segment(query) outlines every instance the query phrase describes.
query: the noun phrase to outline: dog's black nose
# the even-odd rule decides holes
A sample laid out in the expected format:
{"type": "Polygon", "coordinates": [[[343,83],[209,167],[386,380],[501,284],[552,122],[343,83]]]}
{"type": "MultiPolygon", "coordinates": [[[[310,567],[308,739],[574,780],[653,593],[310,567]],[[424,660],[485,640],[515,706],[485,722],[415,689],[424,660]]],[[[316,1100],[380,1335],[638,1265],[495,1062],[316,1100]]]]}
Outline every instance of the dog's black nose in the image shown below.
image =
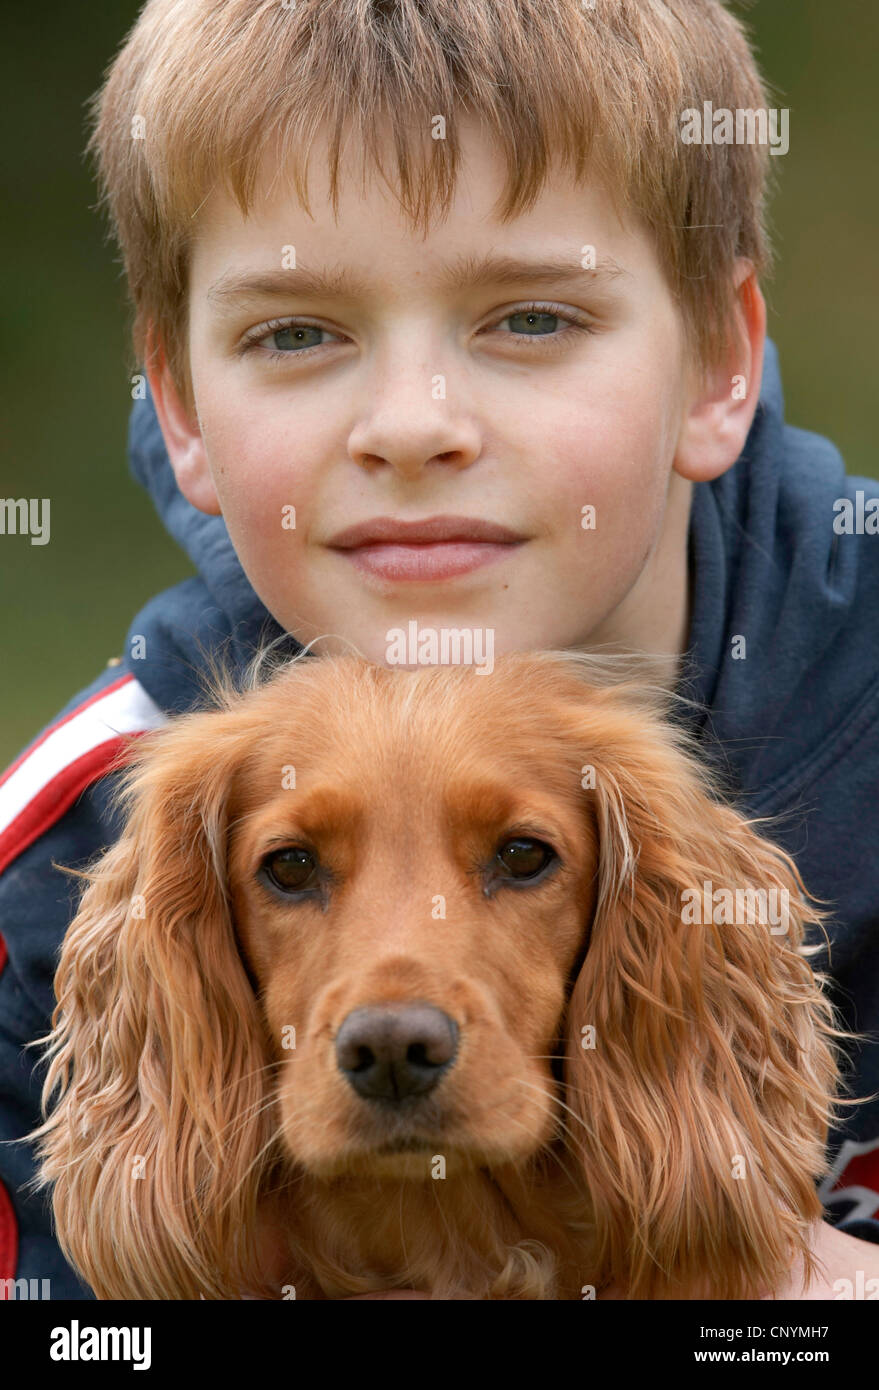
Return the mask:
{"type": "Polygon", "coordinates": [[[397,1101],[429,1092],[452,1064],[457,1049],[458,1029],[454,1020],[438,1008],[426,1002],[361,1007],[354,1010],[343,1021],[335,1040],[337,1064],[349,1083],[362,1098],[370,1100],[397,1101]]]}

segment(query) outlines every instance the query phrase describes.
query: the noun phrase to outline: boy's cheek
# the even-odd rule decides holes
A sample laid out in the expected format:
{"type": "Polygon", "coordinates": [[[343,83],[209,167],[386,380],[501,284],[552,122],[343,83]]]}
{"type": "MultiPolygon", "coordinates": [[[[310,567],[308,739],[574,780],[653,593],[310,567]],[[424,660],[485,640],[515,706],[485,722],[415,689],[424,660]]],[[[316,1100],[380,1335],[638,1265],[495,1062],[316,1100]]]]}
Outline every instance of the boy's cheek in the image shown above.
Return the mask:
{"type": "Polygon", "coordinates": [[[214,471],[215,482],[227,528],[234,546],[240,557],[249,552],[282,549],[289,558],[294,558],[303,547],[305,536],[314,528],[315,504],[300,476],[292,469],[275,473],[266,468],[251,467],[235,470],[228,464],[214,471]]]}

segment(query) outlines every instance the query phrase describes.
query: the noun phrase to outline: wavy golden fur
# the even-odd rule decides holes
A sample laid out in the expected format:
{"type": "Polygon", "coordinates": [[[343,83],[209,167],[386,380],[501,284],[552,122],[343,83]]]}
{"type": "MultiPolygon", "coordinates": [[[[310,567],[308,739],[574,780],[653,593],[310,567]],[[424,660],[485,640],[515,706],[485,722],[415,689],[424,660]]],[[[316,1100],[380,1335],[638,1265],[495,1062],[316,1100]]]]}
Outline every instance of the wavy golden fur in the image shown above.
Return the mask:
{"type": "Polygon", "coordinates": [[[838,1021],[807,958],[806,930],[828,915],[806,891],[794,861],[723,800],[663,693],[594,656],[550,652],[502,656],[491,675],[466,667],[392,671],[351,655],[296,659],[246,689],[219,688],[216,709],[188,714],[137,740],[119,794],[128,814],[123,835],[96,864],[59,958],[42,1112],[37,1186],[52,1184],[57,1236],[66,1255],[101,1299],[282,1297],[335,1298],[409,1285],[438,1298],[574,1299],[615,1285],[628,1298],[746,1298],[778,1288],[798,1255],[811,1273],[807,1231],[822,1214],[814,1183],[824,1173],[827,1132],[839,1088],[838,1021]],[[340,1066],[339,1028],[359,1007],[405,1008],[426,1000],[458,1029],[457,1052],[433,1089],[402,1104],[362,1098],[340,1066]],[[778,889],[790,895],[787,926],[685,922],[684,894],[709,880],[715,889],[778,889]],[[298,898],[265,884],[266,855],[303,844],[319,869],[317,888],[298,898]],[[524,837],[556,855],[543,875],[513,876],[499,849],[524,837]]]}

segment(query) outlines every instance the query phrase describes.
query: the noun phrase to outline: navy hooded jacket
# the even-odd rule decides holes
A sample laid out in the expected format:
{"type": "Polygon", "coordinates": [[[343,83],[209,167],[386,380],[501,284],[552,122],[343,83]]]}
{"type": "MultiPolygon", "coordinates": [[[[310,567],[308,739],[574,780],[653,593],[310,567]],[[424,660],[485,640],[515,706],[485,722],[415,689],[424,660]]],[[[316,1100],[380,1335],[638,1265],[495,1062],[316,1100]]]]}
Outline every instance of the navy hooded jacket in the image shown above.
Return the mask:
{"type": "MultiPolygon", "coordinates": [[[[879,482],[846,476],[840,454],[827,440],[785,424],[776,349],[768,342],[760,401],[746,446],[735,466],[714,482],[694,484],[689,540],[692,614],[682,692],[699,701],[702,710],[691,718],[707,760],[722,768],[746,815],[787,814],[771,836],[794,856],[809,891],[833,903],[830,958],[815,956],[812,965],[829,973],[846,1028],[871,1032],[872,1042],[850,1049],[850,1091],[861,1096],[879,1091],[879,647],[875,609],[879,596],[879,482]]],[[[300,646],[284,634],[249,586],[222,520],[196,511],[177,489],[150,396],[132,409],[128,446],[134,475],[149,492],[168,531],[190,556],[198,575],[158,595],[135,617],[122,656],[72,699],[0,779],[0,1140],[19,1140],[40,1122],[39,1097],[45,1070],[22,1045],[49,1031],[57,953],[76,908],[77,887],[51,863],[81,866],[120,835],[108,798],[117,774],[107,771],[124,734],[157,725],[200,702],[204,653],[222,645],[236,667],[245,664],[261,643],[280,638],[293,654],[300,646]]],[[[15,1288],[16,1297],[92,1298],[64,1258],[53,1235],[48,1194],[24,1195],[20,1186],[35,1173],[31,1145],[2,1143],[0,1147],[0,1278],[41,1281],[15,1288]]],[[[828,1147],[834,1170],[820,1189],[828,1218],[854,1235],[879,1243],[879,1098],[846,1112],[828,1147]]]]}

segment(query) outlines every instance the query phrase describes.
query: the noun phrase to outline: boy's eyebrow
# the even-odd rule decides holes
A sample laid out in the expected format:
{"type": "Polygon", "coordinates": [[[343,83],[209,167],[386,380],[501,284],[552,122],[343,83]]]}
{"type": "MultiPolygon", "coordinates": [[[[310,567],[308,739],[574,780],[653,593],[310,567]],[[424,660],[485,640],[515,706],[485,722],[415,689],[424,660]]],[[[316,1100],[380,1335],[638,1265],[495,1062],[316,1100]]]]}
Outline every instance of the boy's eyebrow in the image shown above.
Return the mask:
{"type": "MultiPolygon", "coordinates": [[[[447,291],[490,285],[512,284],[535,281],[583,285],[600,288],[621,277],[631,277],[611,256],[597,261],[595,268],[584,268],[576,257],[554,259],[526,260],[506,255],[460,255],[437,278],[438,287],[447,291]]],[[[325,270],[303,267],[239,273],[225,272],[209,287],[206,298],[223,312],[229,312],[253,301],[286,294],[323,298],[366,298],[374,287],[366,278],[347,267],[325,270]]]]}

